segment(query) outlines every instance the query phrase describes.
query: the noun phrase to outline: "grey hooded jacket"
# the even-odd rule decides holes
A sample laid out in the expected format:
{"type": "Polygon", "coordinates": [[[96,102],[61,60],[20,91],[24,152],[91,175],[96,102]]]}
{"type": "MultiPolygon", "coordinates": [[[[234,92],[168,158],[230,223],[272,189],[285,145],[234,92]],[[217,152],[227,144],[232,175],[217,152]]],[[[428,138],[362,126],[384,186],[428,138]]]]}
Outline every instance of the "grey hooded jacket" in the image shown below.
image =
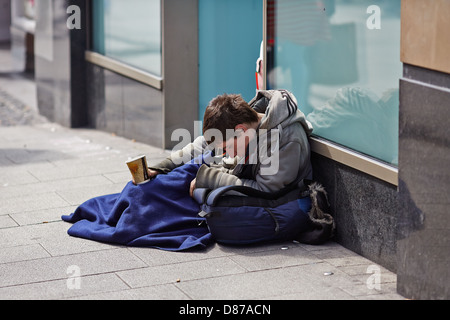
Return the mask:
{"type": "MultiPolygon", "coordinates": [[[[264,114],[257,130],[257,142],[252,145],[245,159],[237,157],[232,159],[225,158],[217,165],[201,165],[196,177],[196,187],[213,189],[229,185],[245,185],[266,192],[277,192],[298,178],[303,179],[312,179],[312,169],[310,161],[310,148],[308,138],[312,131],[312,126],[305,118],[304,114],[298,109],[296,98],[289,92],[285,90],[261,90],[248,104],[256,111],[264,114]]],[[[178,159],[191,159],[196,155],[202,154],[207,146],[205,139],[201,136],[179,151],[174,153],[159,164],[150,168],[165,173],[186,162],[178,159]],[[186,157],[187,153],[191,157],[186,157]]]]}

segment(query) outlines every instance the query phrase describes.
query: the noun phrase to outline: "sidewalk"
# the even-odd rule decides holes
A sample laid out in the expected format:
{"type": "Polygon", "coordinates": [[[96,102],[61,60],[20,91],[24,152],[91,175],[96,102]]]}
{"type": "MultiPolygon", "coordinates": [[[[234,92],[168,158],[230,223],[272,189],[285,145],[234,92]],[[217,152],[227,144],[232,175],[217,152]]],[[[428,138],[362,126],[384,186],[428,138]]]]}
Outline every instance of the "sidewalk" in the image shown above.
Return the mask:
{"type": "Polygon", "coordinates": [[[71,298],[94,299],[278,299],[402,299],[396,292],[396,275],[380,267],[380,289],[370,289],[366,282],[374,279],[376,267],[372,262],[332,242],[318,247],[291,243],[239,248],[216,245],[204,252],[173,253],[144,248],[128,248],[69,237],[66,232],[71,225],[60,220],[60,215],[71,213],[77,205],[92,197],[121,191],[131,177],[123,161],[136,155],[145,154],[151,159],[160,160],[166,155],[162,150],[94,130],[70,130],[51,123],[29,126],[0,127],[0,299],[67,299],[71,298]],[[72,266],[81,276],[79,289],[70,289],[72,266]]]}
{"type": "Polygon", "coordinates": [[[69,237],[66,232],[71,225],[60,220],[61,215],[70,213],[81,203],[95,196],[120,192],[131,177],[125,164],[127,158],[143,154],[153,161],[161,160],[168,154],[163,150],[97,130],[65,128],[39,117],[0,87],[0,118],[0,229],[0,299],[403,299],[396,291],[396,275],[333,242],[320,246],[309,246],[292,242],[240,248],[214,245],[205,251],[175,253],[146,248],[131,248],[69,237]],[[5,115],[26,110],[31,116],[21,126],[17,117],[5,115]]]}

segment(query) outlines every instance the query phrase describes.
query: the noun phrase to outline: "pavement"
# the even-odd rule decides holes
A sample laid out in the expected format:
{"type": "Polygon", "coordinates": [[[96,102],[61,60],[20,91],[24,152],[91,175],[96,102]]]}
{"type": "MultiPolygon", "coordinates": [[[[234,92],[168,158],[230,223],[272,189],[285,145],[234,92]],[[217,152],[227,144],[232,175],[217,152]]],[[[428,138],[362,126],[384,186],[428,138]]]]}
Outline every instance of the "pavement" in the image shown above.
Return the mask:
{"type": "Polygon", "coordinates": [[[131,177],[125,163],[130,158],[144,153],[153,162],[167,157],[168,151],[117,136],[111,133],[90,129],[69,129],[48,121],[37,113],[33,80],[16,73],[10,74],[0,71],[0,299],[38,299],[53,300],[82,299],[241,300],[296,300],[300,299],[341,300],[404,300],[396,291],[396,275],[388,270],[332,241],[320,246],[313,246],[290,242],[254,246],[232,247],[216,244],[203,251],[173,253],[155,249],[127,247],[71,237],[66,232],[72,225],[61,220],[61,215],[70,214],[79,205],[92,197],[120,192],[131,177]],[[18,88],[29,88],[26,93],[16,94],[18,88]]]}

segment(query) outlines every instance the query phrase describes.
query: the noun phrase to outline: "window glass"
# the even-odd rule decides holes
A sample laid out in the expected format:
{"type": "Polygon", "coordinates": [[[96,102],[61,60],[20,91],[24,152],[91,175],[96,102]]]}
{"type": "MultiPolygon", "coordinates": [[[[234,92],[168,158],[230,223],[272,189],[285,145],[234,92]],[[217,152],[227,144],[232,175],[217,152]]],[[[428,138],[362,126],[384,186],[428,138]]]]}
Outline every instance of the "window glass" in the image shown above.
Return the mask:
{"type": "Polygon", "coordinates": [[[398,133],[399,79],[402,74],[402,66],[400,60],[400,0],[268,0],[268,16],[267,31],[268,37],[267,88],[284,88],[294,92],[300,107],[314,127],[314,134],[394,165],[398,165],[398,133]]]}
{"type": "Polygon", "coordinates": [[[143,70],[147,71],[157,76],[161,76],[161,17],[160,0],[97,0],[92,1],[93,19],[93,51],[97,52],[143,70]]]}
{"type": "Polygon", "coordinates": [[[199,119],[203,119],[204,112],[210,100],[219,94],[225,93],[240,93],[247,102],[255,96],[255,61],[259,54],[263,35],[262,23],[263,2],[259,0],[218,0],[199,0],[199,75],[199,119]]]}

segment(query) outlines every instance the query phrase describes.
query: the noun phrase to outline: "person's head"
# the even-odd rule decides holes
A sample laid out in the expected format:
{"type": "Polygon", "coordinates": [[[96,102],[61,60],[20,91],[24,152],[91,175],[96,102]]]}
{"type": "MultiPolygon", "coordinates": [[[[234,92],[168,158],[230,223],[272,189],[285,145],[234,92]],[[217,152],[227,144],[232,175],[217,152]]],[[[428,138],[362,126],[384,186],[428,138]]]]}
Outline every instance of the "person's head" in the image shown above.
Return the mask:
{"type": "Polygon", "coordinates": [[[241,95],[235,94],[222,94],[211,100],[205,111],[203,123],[203,132],[208,143],[214,143],[215,146],[224,148],[225,150],[229,151],[233,148],[232,156],[236,156],[238,140],[242,136],[242,143],[246,149],[250,139],[248,135],[241,135],[246,132],[259,122],[259,117],[257,112],[251,108],[241,95]],[[207,132],[211,133],[211,130],[215,132],[210,140],[211,135],[206,135],[207,132]],[[232,136],[229,132],[233,132],[232,136]]]}

